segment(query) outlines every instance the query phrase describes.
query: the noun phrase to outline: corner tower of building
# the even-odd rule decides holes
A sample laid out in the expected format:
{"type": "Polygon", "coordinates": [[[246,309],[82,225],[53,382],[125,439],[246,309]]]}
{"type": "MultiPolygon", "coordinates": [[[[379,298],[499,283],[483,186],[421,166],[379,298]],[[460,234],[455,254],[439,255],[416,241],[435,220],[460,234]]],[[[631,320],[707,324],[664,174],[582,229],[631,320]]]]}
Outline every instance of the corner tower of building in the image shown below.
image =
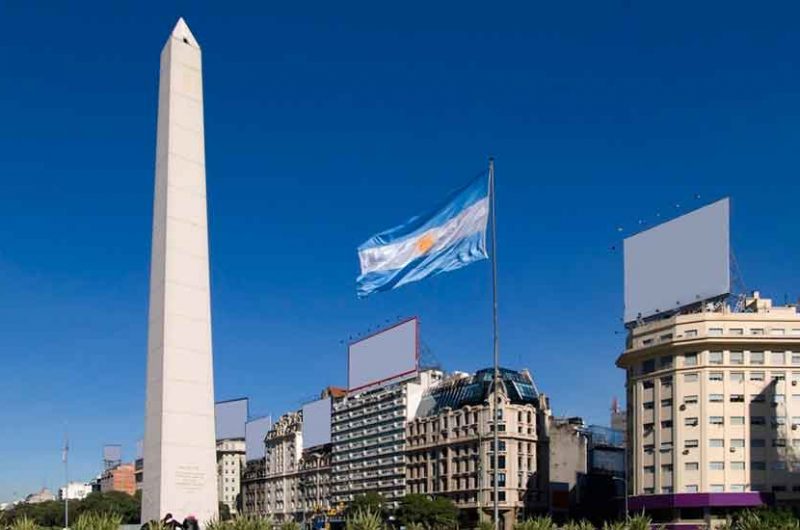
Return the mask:
{"type": "Polygon", "coordinates": [[[629,506],[632,512],[646,510],[658,521],[706,523],[729,510],[772,503],[788,503],[800,500],[800,368],[800,316],[795,306],[778,307],[756,293],[746,299],[742,312],[720,305],[634,325],[629,329],[626,349],[616,363],[627,372],[629,506]]]}

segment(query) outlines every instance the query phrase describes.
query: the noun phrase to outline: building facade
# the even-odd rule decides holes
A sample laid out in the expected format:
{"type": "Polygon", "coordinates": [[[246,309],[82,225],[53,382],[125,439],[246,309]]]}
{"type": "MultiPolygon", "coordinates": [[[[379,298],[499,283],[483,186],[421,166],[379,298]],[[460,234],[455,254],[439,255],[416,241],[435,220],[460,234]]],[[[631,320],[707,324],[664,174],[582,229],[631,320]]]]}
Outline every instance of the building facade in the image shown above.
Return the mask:
{"type": "Polygon", "coordinates": [[[349,394],[333,403],[331,435],[332,441],[332,501],[334,505],[350,503],[354,497],[370,492],[377,492],[383,496],[388,507],[397,507],[406,490],[406,422],[413,420],[425,391],[442,380],[442,373],[437,370],[426,370],[416,374],[413,378],[349,394]]]}
{"type": "Polygon", "coordinates": [[[293,521],[306,522],[326,514],[331,509],[331,444],[303,449],[302,430],[302,411],[283,415],[266,435],[265,459],[248,462],[243,480],[244,487],[243,506],[246,514],[269,516],[277,522],[293,521]]]}
{"type": "Polygon", "coordinates": [[[223,439],[217,441],[216,446],[218,497],[220,502],[226,505],[232,514],[238,513],[239,497],[241,490],[241,478],[245,465],[245,439],[223,439]]]}
{"type": "Polygon", "coordinates": [[[59,489],[59,494],[58,496],[59,500],[82,500],[92,492],[92,487],[90,484],[79,482],[70,482],[59,489]]]}
{"type": "Polygon", "coordinates": [[[265,458],[261,458],[247,461],[241,479],[242,514],[248,516],[256,516],[265,518],[268,516],[266,502],[266,479],[265,458]]]}
{"type": "Polygon", "coordinates": [[[126,464],[120,464],[104,471],[100,478],[100,492],[118,491],[126,493],[130,495],[134,495],[136,490],[135,481],[134,464],[130,463],[126,464]]]}
{"type": "MultiPolygon", "coordinates": [[[[491,520],[493,507],[493,437],[495,425],[491,412],[493,369],[480,370],[474,375],[456,374],[426,392],[421,402],[416,418],[409,421],[406,431],[407,493],[443,496],[451,499],[460,510],[462,523],[468,527],[476,527],[479,520],[491,520]]],[[[546,397],[538,393],[528,372],[501,370],[500,403],[496,425],[498,432],[498,497],[503,528],[510,528],[527,514],[547,510],[546,481],[547,474],[540,471],[547,468],[547,437],[541,435],[550,415],[546,397]]]]}
{"type": "Polygon", "coordinates": [[[728,510],[772,502],[793,503],[800,500],[800,366],[800,316],[795,306],[777,307],[756,292],[745,300],[743,310],[735,312],[727,306],[705,307],[702,312],[679,314],[630,327],[626,347],[616,364],[627,372],[629,494],[631,511],[648,510],[657,521],[676,521],[688,528],[724,515],[728,510]]]}

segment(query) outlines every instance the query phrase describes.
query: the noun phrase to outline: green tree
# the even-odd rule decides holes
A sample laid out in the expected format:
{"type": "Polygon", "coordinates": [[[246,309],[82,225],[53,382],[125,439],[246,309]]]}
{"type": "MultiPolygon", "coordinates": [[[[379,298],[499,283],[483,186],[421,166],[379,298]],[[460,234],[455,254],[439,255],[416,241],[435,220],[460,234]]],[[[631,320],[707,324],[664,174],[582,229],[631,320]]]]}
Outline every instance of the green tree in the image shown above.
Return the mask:
{"type": "Polygon", "coordinates": [[[78,515],[88,512],[114,514],[119,515],[122,519],[122,524],[135,524],[139,523],[141,507],[140,502],[136,497],[123,492],[112,491],[103,493],[99,492],[94,492],[78,503],[77,511],[78,515]]]}
{"type": "Polygon", "coordinates": [[[368,492],[365,494],[355,496],[347,508],[346,515],[349,517],[357,513],[365,513],[367,512],[377,514],[384,518],[385,518],[385,502],[383,497],[379,494],[375,492],[368,492]]]}
{"type": "Polygon", "coordinates": [[[231,519],[231,514],[229,506],[223,502],[219,502],[218,505],[219,519],[222,521],[227,521],[231,519]]]}
{"type": "Polygon", "coordinates": [[[436,497],[432,499],[424,495],[418,494],[410,494],[402,497],[397,513],[397,518],[401,525],[422,525],[427,528],[438,529],[447,529],[457,527],[458,510],[451,500],[445,497],[436,497]]]}

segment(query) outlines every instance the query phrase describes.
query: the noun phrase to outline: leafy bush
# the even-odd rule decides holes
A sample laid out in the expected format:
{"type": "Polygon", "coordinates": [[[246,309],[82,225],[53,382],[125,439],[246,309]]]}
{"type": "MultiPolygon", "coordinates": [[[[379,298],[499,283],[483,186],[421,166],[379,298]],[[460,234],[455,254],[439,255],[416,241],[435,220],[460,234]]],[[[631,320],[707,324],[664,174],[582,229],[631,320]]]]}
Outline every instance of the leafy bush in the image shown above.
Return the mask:
{"type": "Polygon", "coordinates": [[[562,530],[595,530],[595,527],[589,521],[583,520],[578,522],[573,521],[564,526],[562,530]]]}
{"type": "Polygon", "coordinates": [[[36,524],[34,520],[29,518],[25,515],[15,518],[10,527],[10,530],[40,530],[40,527],[36,524]]]}
{"type": "Polygon", "coordinates": [[[347,517],[346,524],[346,530],[383,530],[384,527],[381,515],[377,512],[369,510],[359,510],[347,517]]]}
{"type": "Polygon", "coordinates": [[[105,513],[85,512],[79,516],[73,526],[74,530],[118,530],[122,522],[122,516],[114,513],[105,513]]]}
{"type": "Polygon", "coordinates": [[[518,523],[514,525],[514,530],[557,530],[557,527],[550,516],[544,516],[525,520],[525,521],[518,523]]]}
{"type": "Polygon", "coordinates": [[[485,520],[481,521],[480,521],[478,525],[477,530],[494,530],[494,525],[492,521],[485,520]]]}

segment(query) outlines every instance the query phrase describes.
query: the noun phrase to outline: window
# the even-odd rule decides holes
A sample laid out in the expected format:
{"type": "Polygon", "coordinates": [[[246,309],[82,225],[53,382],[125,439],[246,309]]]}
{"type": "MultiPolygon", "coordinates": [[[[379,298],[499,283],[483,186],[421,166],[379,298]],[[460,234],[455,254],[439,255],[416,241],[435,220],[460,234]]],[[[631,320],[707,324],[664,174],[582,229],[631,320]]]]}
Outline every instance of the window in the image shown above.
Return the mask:
{"type": "Polygon", "coordinates": [[[714,470],[723,470],[725,469],[724,462],[722,461],[711,461],[709,464],[709,469],[713,471],[714,470]]]}
{"type": "Polygon", "coordinates": [[[710,372],[709,375],[709,381],[723,381],[724,377],[722,372],[710,372]]]}
{"type": "Polygon", "coordinates": [[[723,363],[723,352],[717,352],[711,351],[713,352],[709,352],[709,364],[718,365],[722,365],[723,363]]]}
{"type": "Polygon", "coordinates": [[[730,487],[730,491],[733,492],[745,492],[746,488],[744,484],[732,484],[730,487]]]}
{"type": "Polygon", "coordinates": [[[750,363],[752,364],[759,365],[763,365],[764,363],[764,352],[762,351],[752,351],[754,352],[750,352],[750,363]]]}
{"type": "Polygon", "coordinates": [[[744,439],[740,439],[736,438],[738,439],[731,439],[730,442],[730,447],[735,448],[741,448],[745,447],[745,441],[744,439]]]}
{"type": "Polygon", "coordinates": [[[761,403],[765,402],[765,395],[763,394],[751,394],[750,399],[752,403],[761,403]]]}
{"type": "Polygon", "coordinates": [[[731,394],[730,397],[730,402],[733,403],[744,403],[744,395],[742,394],[731,394]]]}
{"type": "Polygon", "coordinates": [[[771,364],[776,365],[783,365],[786,361],[786,357],[785,352],[776,352],[772,351],[770,355],[771,364]]]}
{"type": "Polygon", "coordinates": [[[784,336],[785,334],[785,329],[783,328],[771,328],[770,332],[772,336],[773,335],[780,336],[784,336]]]}
{"type": "Polygon", "coordinates": [[[750,333],[751,331],[751,335],[764,335],[764,328],[751,328],[750,333]]]}
{"type": "Polygon", "coordinates": [[[687,439],[684,444],[684,448],[688,449],[692,448],[696,448],[700,445],[697,439],[687,439]]]}
{"type": "Polygon", "coordinates": [[[763,448],[766,446],[765,441],[764,439],[756,438],[750,440],[750,444],[751,448],[763,448]]]}
{"type": "Polygon", "coordinates": [[[655,472],[655,466],[644,466],[643,468],[643,472],[646,474],[654,474],[655,472]]]}
{"type": "Polygon", "coordinates": [[[673,444],[670,440],[669,442],[661,442],[660,447],[660,452],[663,452],[662,453],[671,451],[673,448],[673,444]]]}
{"type": "Polygon", "coordinates": [[[670,494],[673,493],[673,488],[670,486],[662,486],[661,491],[662,489],[662,493],[666,494],[670,494]]]}
{"type": "Polygon", "coordinates": [[[653,444],[646,444],[643,446],[643,450],[646,454],[650,454],[654,453],[654,450],[655,448],[653,444]]]}
{"type": "Polygon", "coordinates": [[[709,440],[709,443],[710,447],[715,448],[723,448],[724,446],[724,439],[719,439],[713,438],[709,440]]]}
{"type": "Polygon", "coordinates": [[[761,371],[752,371],[754,372],[750,372],[750,378],[749,376],[750,381],[764,381],[765,379],[765,373],[761,371]]]}
{"type": "Polygon", "coordinates": [[[708,331],[708,335],[714,336],[718,336],[723,334],[723,328],[709,328],[708,331]]]}
{"type": "Polygon", "coordinates": [[[750,423],[751,425],[756,426],[762,426],[766,424],[765,417],[763,416],[751,416],[750,423]]]}
{"type": "Polygon", "coordinates": [[[780,403],[785,403],[785,395],[783,394],[774,394],[773,399],[773,403],[779,404],[780,403]]]}
{"type": "Polygon", "coordinates": [[[643,374],[647,374],[652,372],[655,371],[655,360],[651,359],[651,360],[644,361],[642,364],[642,372],[643,374]]]}
{"type": "Polygon", "coordinates": [[[696,485],[686,485],[685,490],[688,493],[697,493],[698,491],[698,486],[696,485]]]}
{"type": "MultiPolygon", "coordinates": [[[[672,368],[673,364],[673,357],[671,356],[662,356],[660,359],[660,364],[661,368],[672,368]]],[[[671,335],[669,335],[669,338],[671,338],[671,335]]],[[[662,340],[664,340],[663,337],[662,335],[662,340]]]]}
{"type": "Polygon", "coordinates": [[[756,471],[762,471],[766,470],[766,463],[763,461],[751,461],[751,470],[756,471]]]}
{"type": "Polygon", "coordinates": [[[688,405],[691,404],[696,404],[698,403],[698,399],[697,395],[686,395],[684,399],[684,403],[688,405]]]}
{"type": "Polygon", "coordinates": [[[647,488],[643,488],[643,494],[647,495],[654,494],[655,491],[653,487],[645,487],[647,488]]]}
{"type": "Polygon", "coordinates": [[[661,421],[661,427],[664,428],[672,428],[673,426],[673,422],[670,420],[663,420],[665,421],[661,421]]]}
{"type": "Polygon", "coordinates": [[[732,470],[741,471],[745,469],[745,465],[744,461],[732,461],[730,464],[730,469],[732,470]]]}
{"type": "Polygon", "coordinates": [[[662,399],[661,402],[661,407],[672,407],[673,403],[673,400],[671,399],[662,399]]]}
{"type": "Polygon", "coordinates": [[[654,403],[653,401],[650,401],[643,403],[643,409],[646,410],[653,410],[654,408],[654,403]]]}
{"type": "Polygon", "coordinates": [[[684,332],[685,336],[685,337],[689,338],[690,337],[696,337],[698,334],[697,329],[689,329],[684,332]]]}
{"type": "Polygon", "coordinates": [[[685,383],[689,383],[698,382],[699,380],[699,375],[696,373],[686,373],[688,374],[684,374],[684,381],[685,383]]]}
{"type": "Polygon", "coordinates": [[[646,380],[642,382],[643,389],[647,390],[648,389],[653,389],[654,387],[654,381],[652,380],[646,380]]]}
{"type": "Polygon", "coordinates": [[[773,461],[770,466],[772,470],[777,471],[785,471],[787,470],[787,466],[786,462],[782,461],[773,461]]]}
{"type": "Polygon", "coordinates": [[[729,354],[729,360],[730,364],[734,364],[741,365],[744,363],[744,353],[741,351],[731,351],[729,354]]]}
{"type": "Polygon", "coordinates": [[[711,484],[710,487],[710,492],[715,493],[720,492],[724,492],[724,485],[720,484],[711,484]]]}
{"type": "Polygon", "coordinates": [[[687,471],[697,471],[699,470],[699,466],[698,462],[686,462],[684,467],[686,472],[687,471]]]}
{"type": "Polygon", "coordinates": [[[772,381],[785,381],[785,373],[783,372],[771,372],[770,376],[772,381]]]}
{"type": "Polygon", "coordinates": [[[744,425],[744,416],[731,416],[730,419],[730,424],[733,425],[744,425]]]}
{"type": "Polygon", "coordinates": [[[661,384],[662,388],[666,390],[670,388],[671,388],[672,384],[673,381],[672,376],[666,376],[661,378],[661,384]]]}
{"type": "Polygon", "coordinates": [[[710,425],[713,425],[720,426],[724,425],[724,418],[721,416],[711,416],[710,415],[709,420],[710,425]]]}
{"type": "Polygon", "coordinates": [[[800,353],[794,352],[789,352],[791,357],[791,360],[792,364],[796,364],[794,365],[800,364],[800,353]]]}
{"type": "Polygon", "coordinates": [[[721,403],[725,400],[723,394],[709,394],[709,401],[712,403],[721,403]]]}
{"type": "Polygon", "coordinates": [[[775,447],[786,447],[786,440],[782,438],[779,438],[772,441],[772,446],[775,447]]]}
{"type": "Polygon", "coordinates": [[[688,354],[684,354],[684,366],[695,366],[698,364],[698,360],[697,353],[686,353],[688,354]]]}
{"type": "Polygon", "coordinates": [[[685,426],[695,426],[699,425],[699,421],[697,417],[686,417],[684,421],[685,426]]]}
{"type": "Polygon", "coordinates": [[[729,330],[729,334],[734,335],[742,335],[745,333],[744,332],[743,328],[730,328],[729,330]]]}

